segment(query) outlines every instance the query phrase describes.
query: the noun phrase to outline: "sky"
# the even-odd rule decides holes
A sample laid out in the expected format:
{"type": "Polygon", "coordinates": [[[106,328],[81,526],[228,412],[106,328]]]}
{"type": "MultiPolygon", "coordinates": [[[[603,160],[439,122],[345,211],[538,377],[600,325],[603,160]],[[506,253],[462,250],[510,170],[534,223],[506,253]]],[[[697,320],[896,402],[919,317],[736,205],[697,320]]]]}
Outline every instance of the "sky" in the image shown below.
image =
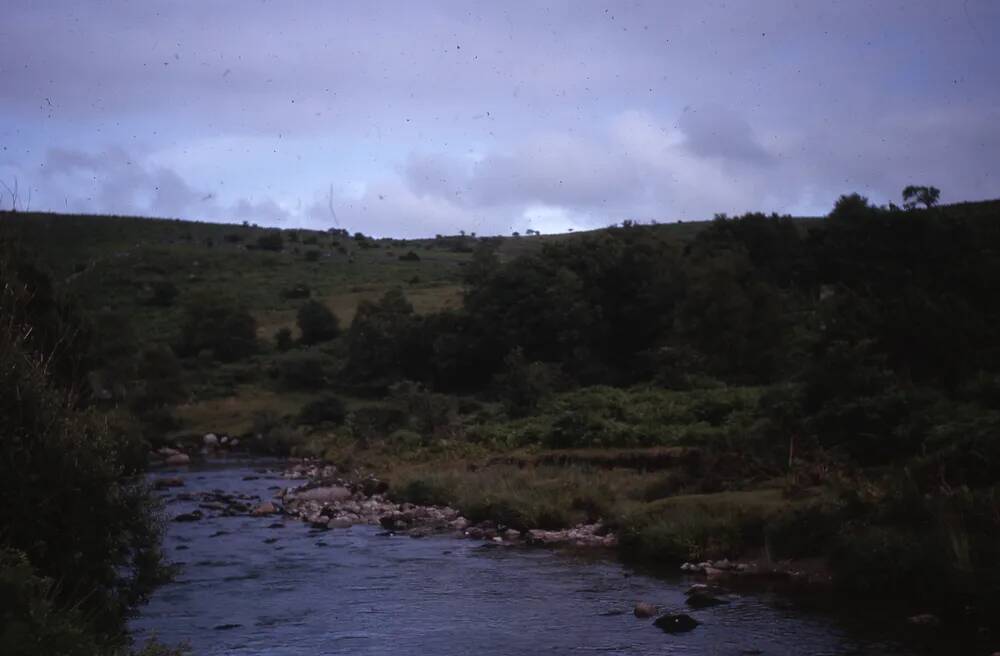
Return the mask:
{"type": "Polygon", "coordinates": [[[992,0],[766,0],[611,2],[330,2],[238,0],[158,1],[5,0],[0,35],[0,207],[78,213],[110,213],[326,229],[335,226],[378,236],[414,237],[457,233],[559,232],[604,226],[625,220],[670,222],[754,211],[825,215],[841,193],[860,192],[878,203],[897,202],[907,184],[934,184],[945,202],[1000,198],[1000,2],[992,0]]]}

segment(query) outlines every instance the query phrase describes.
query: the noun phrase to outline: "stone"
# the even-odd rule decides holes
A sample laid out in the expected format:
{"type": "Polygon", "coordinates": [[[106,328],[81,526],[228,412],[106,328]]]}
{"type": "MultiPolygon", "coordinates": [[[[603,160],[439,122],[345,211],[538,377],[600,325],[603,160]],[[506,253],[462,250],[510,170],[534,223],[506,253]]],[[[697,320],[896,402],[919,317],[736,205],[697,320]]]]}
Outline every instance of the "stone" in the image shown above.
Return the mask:
{"type": "Polygon", "coordinates": [[[239,446],[239,442],[238,438],[233,437],[228,445],[232,448],[235,448],[239,446]]]}
{"type": "Polygon", "coordinates": [[[665,632],[673,634],[687,632],[692,630],[700,624],[698,621],[686,614],[666,614],[661,616],[654,621],[654,625],[665,632]]]}
{"type": "Polygon", "coordinates": [[[166,458],[175,455],[182,453],[178,450],[170,447],[162,447],[155,452],[159,455],[166,458]]]}
{"type": "Polygon", "coordinates": [[[341,486],[323,486],[301,491],[297,491],[293,492],[294,498],[300,501],[313,501],[323,503],[331,503],[348,500],[352,496],[350,490],[341,486]]]}
{"type": "Polygon", "coordinates": [[[177,477],[170,477],[166,478],[159,478],[154,483],[154,489],[161,490],[169,488],[185,486],[184,480],[177,477]]]}
{"type": "Polygon", "coordinates": [[[207,447],[214,447],[218,446],[219,442],[218,437],[213,433],[208,433],[203,436],[203,444],[207,447]]]}
{"type": "Polygon", "coordinates": [[[167,465],[172,466],[179,466],[186,465],[190,464],[191,460],[187,454],[181,453],[175,453],[175,454],[168,456],[165,461],[167,465]]]}
{"type": "Polygon", "coordinates": [[[278,513],[279,511],[276,505],[269,501],[261,504],[254,508],[250,513],[254,516],[263,516],[272,515],[278,513]]]}
{"type": "Polygon", "coordinates": [[[503,538],[508,541],[516,541],[520,539],[521,535],[520,531],[513,529],[508,529],[503,533],[503,538]]]}
{"type": "Polygon", "coordinates": [[[932,627],[936,627],[941,624],[941,620],[935,615],[928,613],[922,613],[909,617],[907,621],[911,624],[919,626],[932,627]]]}
{"type": "Polygon", "coordinates": [[[187,522],[198,521],[203,518],[203,514],[200,510],[196,510],[189,513],[185,513],[178,515],[173,518],[173,521],[178,522],[187,522]]]}
{"type": "Polygon", "coordinates": [[[646,602],[639,602],[635,604],[633,611],[636,618],[647,618],[655,616],[658,612],[658,608],[653,604],[646,602]]]}

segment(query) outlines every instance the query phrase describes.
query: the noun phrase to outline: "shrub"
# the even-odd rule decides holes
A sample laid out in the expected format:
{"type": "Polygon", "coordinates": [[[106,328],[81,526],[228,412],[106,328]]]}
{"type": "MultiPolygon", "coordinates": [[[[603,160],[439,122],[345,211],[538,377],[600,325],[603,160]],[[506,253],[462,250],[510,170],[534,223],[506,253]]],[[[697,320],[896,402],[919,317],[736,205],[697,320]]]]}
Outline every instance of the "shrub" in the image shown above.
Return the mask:
{"type": "Polygon", "coordinates": [[[315,262],[319,260],[321,255],[321,251],[314,249],[309,249],[304,254],[305,260],[309,262],[315,262]]]}
{"type": "Polygon", "coordinates": [[[421,258],[417,253],[411,250],[404,254],[399,256],[398,259],[401,261],[408,261],[419,262],[421,258]]]}
{"type": "MultiPolygon", "coordinates": [[[[78,640],[65,645],[69,653],[86,652],[88,641],[111,642],[121,638],[127,613],[160,577],[159,529],[153,499],[139,476],[148,448],[139,435],[114,418],[75,408],[71,396],[51,379],[47,356],[32,349],[33,324],[5,318],[0,327],[0,494],[0,582],[0,651],[11,653],[5,640],[29,653],[47,653],[30,640],[78,640]],[[65,616],[49,615],[52,610],[65,616]]],[[[19,311],[26,299],[18,295],[23,288],[5,272],[0,261],[0,314],[6,317],[24,316],[19,311]]],[[[64,329],[71,333],[73,328],[63,315],[64,329]]]]}
{"type": "Polygon", "coordinates": [[[308,285],[300,283],[281,291],[282,298],[289,299],[298,299],[309,298],[311,291],[308,285]]]}
{"type": "Polygon", "coordinates": [[[340,332],[339,321],[334,313],[323,304],[315,300],[311,300],[301,306],[297,314],[297,321],[301,334],[301,341],[305,344],[312,344],[330,340],[336,338],[340,332]]]}
{"type": "Polygon", "coordinates": [[[392,490],[391,497],[398,502],[407,502],[419,505],[447,505],[453,499],[453,491],[440,480],[418,478],[408,482],[398,490],[392,490]]]}
{"type": "Polygon", "coordinates": [[[172,306],[179,292],[177,288],[170,280],[158,280],[150,284],[150,296],[147,301],[148,304],[161,307],[167,307],[172,306]]]}
{"type": "Polygon", "coordinates": [[[337,424],[342,424],[346,416],[346,409],[344,403],[338,398],[334,396],[326,396],[308,403],[300,410],[297,420],[299,424],[314,425],[326,422],[337,424]]]}
{"type": "Polygon", "coordinates": [[[279,374],[282,385],[287,389],[305,389],[309,390],[321,388],[326,385],[326,367],[328,360],[325,356],[312,353],[297,353],[284,358],[279,363],[279,374]]]}
{"type": "Polygon", "coordinates": [[[283,250],[284,244],[282,234],[280,230],[275,230],[273,231],[269,231],[263,235],[259,236],[257,240],[257,247],[262,250],[273,251],[275,252],[283,250]]]}
{"type": "Polygon", "coordinates": [[[293,347],[293,340],[291,330],[285,327],[278,330],[275,334],[275,347],[278,351],[283,352],[287,351],[293,347]]]}
{"type": "Polygon", "coordinates": [[[230,303],[214,301],[210,299],[201,299],[189,307],[183,324],[179,351],[186,355],[197,355],[203,350],[209,350],[214,357],[223,362],[231,362],[251,354],[257,350],[256,335],[256,320],[245,309],[230,303]]]}

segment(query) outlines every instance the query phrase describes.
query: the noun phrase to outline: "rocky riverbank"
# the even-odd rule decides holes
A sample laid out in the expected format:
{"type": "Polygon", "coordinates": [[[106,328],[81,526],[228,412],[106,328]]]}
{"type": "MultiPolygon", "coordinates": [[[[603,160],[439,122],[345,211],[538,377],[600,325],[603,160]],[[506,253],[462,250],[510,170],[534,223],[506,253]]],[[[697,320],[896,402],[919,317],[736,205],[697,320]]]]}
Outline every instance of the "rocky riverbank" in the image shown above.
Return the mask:
{"type": "Polygon", "coordinates": [[[388,532],[418,537],[436,534],[449,534],[455,537],[488,541],[496,543],[608,548],[616,546],[618,540],[598,523],[581,525],[561,530],[544,530],[536,529],[520,531],[489,521],[474,523],[450,506],[427,506],[394,502],[386,496],[388,485],[372,477],[352,479],[341,475],[336,467],[311,461],[292,461],[283,474],[284,478],[305,480],[305,484],[283,488],[276,496],[277,504],[270,502],[253,510],[258,515],[280,513],[300,519],[319,529],[345,528],[358,524],[379,525],[388,532]]]}

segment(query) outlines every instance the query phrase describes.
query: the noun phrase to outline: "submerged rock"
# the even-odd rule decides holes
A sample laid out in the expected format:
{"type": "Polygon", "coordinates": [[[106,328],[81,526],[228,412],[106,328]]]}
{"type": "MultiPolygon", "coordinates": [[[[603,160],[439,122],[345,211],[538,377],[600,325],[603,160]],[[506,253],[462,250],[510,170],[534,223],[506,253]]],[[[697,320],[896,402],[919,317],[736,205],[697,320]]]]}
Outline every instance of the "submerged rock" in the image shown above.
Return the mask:
{"type": "Polygon", "coordinates": [[[686,614],[666,614],[661,616],[654,621],[654,625],[664,631],[673,634],[687,632],[692,630],[700,624],[698,621],[686,614]]]}
{"type": "Polygon", "coordinates": [[[159,478],[154,483],[154,489],[161,490],[176,487],[181,487],[185,484],[183,479],[174,477],[175,478],[159,478]]]}
{"type": "Polygon", "coordinates": [[[252,510],[251,513],[254,516],[265,516],[275,514],[279,512],[279,510],[275,504],[269,501],[261,504],[252,510]]]}
{"type": "Polygon", "coordinates": [[[181,453],[175,453],[166,457],[165,463],[170,466],[190,465],[191,459],[187,454],[181,453]]]}
{"type": "Polygon", "coordinates": [[[656,605],[646,602],[639,602],[635,604],[633,611],[636,618],[647,618],[655,616],[658,612],[658,608],[656,605]]]}
{"type": "Polygon", "coordinates": [[[704,608],[729,603],[714,596],[706,590],[696,590],[688,595],[686,602],[688,606],[695,608],[704,608]]]}
{"type": "Polygon", "coordinates": [[[179,522],[187,522],[198,521],[203,518],[203,513],[199,510],[194,510],[193,512],[181,514],[174,517],[172,521],[179,522]]]}

